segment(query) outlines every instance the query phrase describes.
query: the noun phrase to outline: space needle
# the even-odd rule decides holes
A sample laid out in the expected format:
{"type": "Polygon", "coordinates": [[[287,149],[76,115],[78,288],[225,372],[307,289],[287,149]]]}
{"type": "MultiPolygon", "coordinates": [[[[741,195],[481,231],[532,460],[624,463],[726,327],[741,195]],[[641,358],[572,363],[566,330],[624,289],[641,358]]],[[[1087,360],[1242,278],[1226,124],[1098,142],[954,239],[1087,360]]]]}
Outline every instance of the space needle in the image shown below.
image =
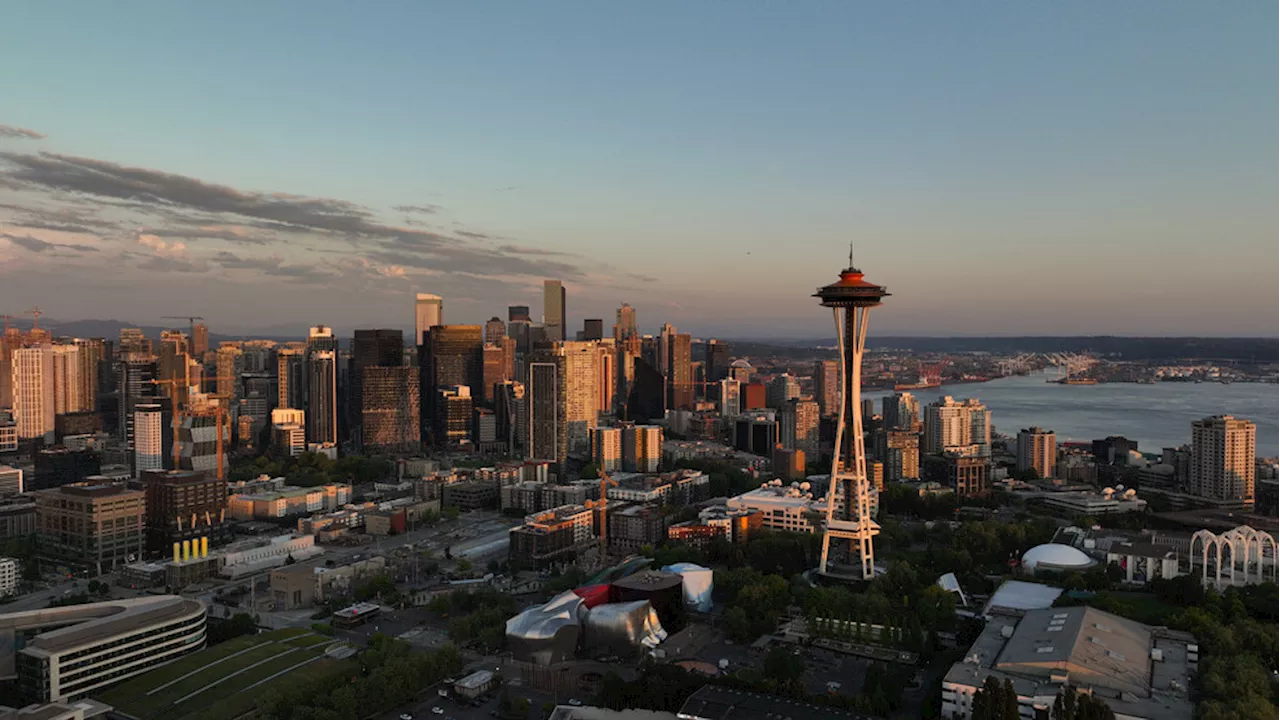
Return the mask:
{"type": "Polygon", "coordinates": [[[826,498],[825,523],[819,574],[829,577],[852,580],[870,580],[875,576],[873,539],[880,529],[871,514],[871,494],[877,491],[868,483],[861,409],[861,367],[865,344],[869,311],[889,295],[884,287],[867,282],[862,271],[854,267],[851,245],[849,267],[842,271],[837,282],[819,288],[814,296],[821,300],[821,306],[833,308],[840,355],[840,400],[834,456],[826,498]],[[837,541],[836,558],[845,562],[832,563],[832,540],[837,541]],[[855,560],[860,568],[854,568],[855,560]]]}

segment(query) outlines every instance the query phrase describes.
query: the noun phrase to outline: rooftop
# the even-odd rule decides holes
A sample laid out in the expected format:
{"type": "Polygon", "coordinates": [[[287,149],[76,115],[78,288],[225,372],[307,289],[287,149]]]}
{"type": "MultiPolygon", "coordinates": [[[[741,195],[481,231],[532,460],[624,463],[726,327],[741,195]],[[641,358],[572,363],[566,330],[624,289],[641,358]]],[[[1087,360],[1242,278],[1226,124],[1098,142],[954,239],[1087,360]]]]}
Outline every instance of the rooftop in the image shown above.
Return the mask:
{"type": "Polygon", "coordinates": [[[164,595],[14,613],[0,614],[0,630],[12,630],[57,627],[28,640],[24,652],[39,654],[54,654],[92,642],[204,610],[204,605],[198,601],[174,595],[164,595]]]}
{"type": "Polygon", "coordinates": [[[844,720],[860,716],[843,711],[795,701],[778,696],[764,695],[710,685],[704,685],[686,700],[677,717],[693,720],[844,720]]]}

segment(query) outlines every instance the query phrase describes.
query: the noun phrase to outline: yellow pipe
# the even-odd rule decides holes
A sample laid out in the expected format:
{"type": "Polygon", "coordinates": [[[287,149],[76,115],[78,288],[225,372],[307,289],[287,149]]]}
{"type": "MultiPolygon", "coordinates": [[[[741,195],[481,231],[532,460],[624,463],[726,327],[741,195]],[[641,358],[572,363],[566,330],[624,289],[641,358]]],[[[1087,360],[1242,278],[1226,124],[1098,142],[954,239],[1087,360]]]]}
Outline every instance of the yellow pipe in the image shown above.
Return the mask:
{"type": "Polygon", "coordinates": [[[173,542],[173,561],[175,564],[180,562],[180,542],[173,542]]]}
{"type": "Polygon", "coordinates": [[[208,554],[208,537],[206,536],[200,539],[201,551],[201,558],[207,558],[208,554]]]}
{"type": "Polygon", "coordinates": [[[183,540],[182,543],[182,551],[183,561],[189,560],[191,557],[191,550],[190,546],[191,544],[189,540],[183,540]]]}

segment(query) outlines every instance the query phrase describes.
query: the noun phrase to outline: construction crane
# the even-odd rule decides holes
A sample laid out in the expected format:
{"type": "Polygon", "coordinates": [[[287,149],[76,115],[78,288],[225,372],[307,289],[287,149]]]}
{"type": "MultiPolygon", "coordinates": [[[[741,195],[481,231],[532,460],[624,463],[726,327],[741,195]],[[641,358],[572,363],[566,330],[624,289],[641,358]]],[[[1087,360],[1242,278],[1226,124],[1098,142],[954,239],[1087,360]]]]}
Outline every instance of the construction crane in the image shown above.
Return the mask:
{"type": "Polygon", "coordinates": [[[25,311],[25,314],[29,314],[33,316],[33,326],[32,331],[33,333],[39,330],[38,319],[40,315],[44,314],[38,306],[25,311]]]}
{"type": "Polygon", "coordinates": [[[189,322],[189,330],[188,341],[191,345],[189,347],[194,348],[195,336],[194,327],[197,320],[204,320],[203,316],[162,316],[162,319],[187,319],[189,322]]]}
{"type": "Polygon", "coordinates": [[[593,509],[600,509],[600,532],[599,536],[601,548],[601,561],[603,562],[607,555],[608,548],[607,543],[607,490],[609,486],[618,487],[618,483],[606,472],[602,470],[599,472],[600,486],[600,499],[593,503],[589,501],[587,506],[593,509]]]}
{"type": "Polygon", "coordinates": [[[159,380],[155,379],[147,381],[148,384],[157,385],[167,385],[170,389],[172,428],[173,462],[174,469],[178,469],[180,462],[180,444],[178,440],[179,432],[179,420],[177,390],[178,384],[184,382],[184,379],[171,378],[159,380]]]}

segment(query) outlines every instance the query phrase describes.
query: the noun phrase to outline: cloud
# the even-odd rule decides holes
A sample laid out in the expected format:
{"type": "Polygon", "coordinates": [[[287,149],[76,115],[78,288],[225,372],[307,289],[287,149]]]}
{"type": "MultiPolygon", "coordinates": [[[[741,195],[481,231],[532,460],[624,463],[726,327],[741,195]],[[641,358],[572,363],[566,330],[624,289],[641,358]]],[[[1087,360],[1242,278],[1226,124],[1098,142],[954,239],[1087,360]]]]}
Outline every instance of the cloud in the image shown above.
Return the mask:
{"type": "Polygon", "coordinates": [[[184,255],[187,246],[183,242],[176,241],[169,243],[157,236],[152,234],[139,234],[137,240],[138,244],[154,250],[157,255],[173,257],[184,255]]]}
{"type": "Polygon", "coordinates": [[[502,252],[522,255],[548,257],[557,256],[568,256],[571,254],[565,252],[546,250],[538,248],[509,244],[499,246],[498,250],[502,252]]]}
{"type": "Polygon", "coordinates": [[[391,209],[406,213],[429,214],[436,214],[442,209],[441,206],[432,204],[424,203],[420,204],[396,205],[391,209]]]}
{"type": "Polygon", "coordinates": [[[464,230],[457,230],[456,234],[463,237],[474,239],[479,239],[481,240],[490,239],[490,236],[482,233],[464,230]]]}
{"type": "Polygon", "coordinates": [[[46,135],[33,130],[9,125],[0,124],[0,137],[7,138],[12,138],[39,140],[46,139],[46,135]]]}
{"type": "Polygon", "coordinates": [[[158,240],[165,238],[214,238],[233,243],[267,245],[280,240],[251,232],[245,228],[309,234],[348,244],[348,249],[378,263],[393,266],[504,276],[515,274],[577,278],[582,272],[570,263],[542,259],[551,253],[522,253],[481,247],[471,242],[478,234],[453,236],[418,228],[393,226],[380,221],[369,208],[343,200],[278,193],[250,192],[181,175],[94,159],[47,152],[32,154],[0,152],[0,180],[7,180],[25,190],[90,199],[115,211],[124,208],[163,216],[167,220],[162,231],[147,226],[142,233],[158,240]]]}
{"type": "Polygon", "coordinates": [[[645,283],[654,283],[659,282],[659,279],[651,276],[637,273],[627,273],[627,276],[640,282],[645,283]]]}
{"type": "Polygon", "coordinates": [[[40,253],[51,251],[64,250],[84,253],[100,251],[96,247],[80,244],[58,243],[52,243],[27,235],[16,235],[5,233],[0,233],[0,237],[19,247],[31,252],[40,253]]]}

